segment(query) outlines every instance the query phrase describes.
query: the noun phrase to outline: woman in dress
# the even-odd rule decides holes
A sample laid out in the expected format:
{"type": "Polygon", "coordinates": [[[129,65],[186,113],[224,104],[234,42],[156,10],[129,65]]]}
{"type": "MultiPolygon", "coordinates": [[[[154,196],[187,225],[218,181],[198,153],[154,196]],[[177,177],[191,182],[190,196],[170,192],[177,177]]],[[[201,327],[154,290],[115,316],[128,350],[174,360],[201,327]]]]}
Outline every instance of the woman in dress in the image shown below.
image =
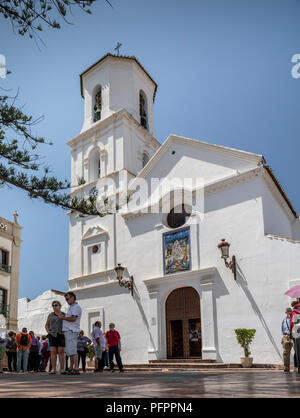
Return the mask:
{"type": "Polygon", "coordinates": [[[50,345],[50,350],[52,369],[48,374],[56,374],[57,355],[59,356],[60,368],[60,373],[64,373],[64,362],[65,344],[65,340],[64,335],[62,331],[62,320],[57,318],[60,316],[65,316],[65,313],[61,311],[61,303],[58,301],[52,301],[53,312],[49,314],[45,326],[47,332],[50,345]]]}

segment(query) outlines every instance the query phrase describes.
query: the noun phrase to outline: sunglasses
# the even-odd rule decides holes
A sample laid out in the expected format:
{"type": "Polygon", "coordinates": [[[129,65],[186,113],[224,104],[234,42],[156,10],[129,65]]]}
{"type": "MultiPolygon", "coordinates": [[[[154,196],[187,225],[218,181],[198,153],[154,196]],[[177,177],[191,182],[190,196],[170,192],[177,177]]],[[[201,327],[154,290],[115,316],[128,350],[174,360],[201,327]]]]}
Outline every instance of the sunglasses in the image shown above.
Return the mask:
{"type": "Polygon", "coordinates": [[[61,305],[55,304],[53,304],[52,307],[57,307],[61,305]]]}

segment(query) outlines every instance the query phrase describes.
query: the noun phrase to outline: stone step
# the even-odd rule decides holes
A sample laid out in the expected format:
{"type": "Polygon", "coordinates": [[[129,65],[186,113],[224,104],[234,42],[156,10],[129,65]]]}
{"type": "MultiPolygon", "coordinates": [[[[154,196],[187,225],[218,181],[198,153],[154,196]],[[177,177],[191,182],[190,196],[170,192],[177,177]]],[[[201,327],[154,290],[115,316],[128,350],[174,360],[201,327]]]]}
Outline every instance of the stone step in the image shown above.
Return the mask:
{"type": "Polygon", "coordinates": [[[150,365],[151,364],[160,363],[216,363],[216,360],[210,359],[192,358],[175,358],[173,359],[167,359],[153,360],[149,360],[150,365]]]}
{"type": "Polygon", "coordinates": [[[239,368],[242,366],[238,363],[183,363],[178,363],[180,362],[172,363],[167,362],[169,363],[159,362],[161,363],[141,364],[133,364],[125,365],[126,368],[129,369],[143,368],[148,369],[164,369],[162,368],[171,369],[178,369],[182,370],[187,369],[196,369],[219,368],[239,368]]]}
{"type": "MultiPolygon", "coordinates": [[[[137,364],[132,364],[124,365],[124,370],[133,371],[166,371],[170,370],[173,371],[196,370],[204,370],[211,369],[209,370],[218,369],[242,369],[241,363],[218,363],[214,362],[206,363],[181,363],[177,362],[173,363],[167,362],[161,362],[159,363],[137,364]]],[[[278,365],[268,364],[253,364],[252,368],[256,368],[272,370],[276,370],[282,368],[282,367],[278,365]]],[[[93,370],[93,367],[88,366],[86,370],[93,370]]],[[[104,369],[104,371],[109,371],[109,369],[104,369]]]]}

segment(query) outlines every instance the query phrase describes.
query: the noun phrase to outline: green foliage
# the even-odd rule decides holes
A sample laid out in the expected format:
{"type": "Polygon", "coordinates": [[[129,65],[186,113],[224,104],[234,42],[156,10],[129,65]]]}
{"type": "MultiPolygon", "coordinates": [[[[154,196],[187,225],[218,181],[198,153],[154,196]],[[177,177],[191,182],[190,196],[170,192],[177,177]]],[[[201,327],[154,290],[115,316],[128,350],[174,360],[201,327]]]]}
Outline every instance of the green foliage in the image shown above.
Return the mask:
{"type": "Polygon", "coordinates": [[[95,354],[93,349],[93,345],[91,344],[90,344],[86,347],[88,348],[88,352],[87,355],[90,360],[93,360],[95,354]]]}
{"type": "Polygon", "coordinates": [[[83,185],[87,182],[86,181],[83,176],[81,177],[79,177],[78,180],[78,186],[83,185]]]}
{"type": "MultiPolygon", "coordinates": [[[[35,151],[40,144],[53,145],[53,142],[46,142],[44,138],[32,133],[32,129],[42,118],[34,119],[26,114],[19,108],[15,104],[16,97],[9,97],[5,95],[0,97],[0,187],[5,185],[9,187],[13,186],[22,189],[27,192],[30,198],[39,198],[48,203],[76,213],[80,216],[93,215],[103,216],[114,211],[114,208],[102,202],[102,207],[98,209],[102,199],[94,189],[87,197],[78,197],[66,192],[68,189],[80,186],[85,183],[84,178],[80,178],[77,185],[72,185],[66,180],[60,180],[50,174],[50,169],[41,163],[41,158],[35,151]]],[[[67,23],[66,16],[71,13],[71,7],[76,6],[90,14],[90,7],[96,0],[0,0],[0,15],[9,20],[20,35],[28,34],[32,38],[38,31],[42,31],[42,23],[54,28],[60,28],[60,24],[55,19],[55,13],[67,23]]],[[[109,0],[104,0],[110,5],[109,0]]]]}
{"type": "Polygon", "coordinates": [[[256,331],[255,329],[248,329],[242,328],[238,329],[234,329],[236,336],[238,342],[244,350],[245,357],[249,357],[251,353],[249,347],[253,340],[255,335],[256,331]]]}
{"type": "Polygon", "coordinates": [[[50,168],[42,163],[41,158],[35,151],[40,144],[52,145],[52,142],[46,142],[44,138],[37,136],[32,133],[32,129],[42,118],[34,120],[32,116],[28,116],[20,109],[14,105],[15,99],[7,96],[0,96],[0,185],[14,186],[22,189],[27,192],[30,198],[40,198],[45,202],[79,214],[82,216],[89,215],[96,215],[101,217],[114,212],[114,207],[108,204],[107,197],[104,197],[105,201],[101,203],[101,199],[96,188],[92,188],[87,197],[79,197],[67,192],[69,188],[77,187],[86,183],[83,178],[78,179],[78,185],[73,186],[66,180],[60,180],[51,174],[50,168]]]}
{"type": "MultiPolygon", "coordinates": [[[[56,15],[67,23],[68,23],[67,18],[72,12],[72,6],[78,7],[86,13],[91,14],[90,5],[91,7],[96,0],[34,0],[0,0],[0,14],[2,14],[4,18],[9,19],[17,33],[22,36],[27,35],[31,38],[38,32],[35,31],[42,31],[42,24],[55,29],[60,29],[60,24],[56,19],[56,15]]],[[[112,6],[109,0],[103,0],[108,4],[112,7],[112,6]]]]}

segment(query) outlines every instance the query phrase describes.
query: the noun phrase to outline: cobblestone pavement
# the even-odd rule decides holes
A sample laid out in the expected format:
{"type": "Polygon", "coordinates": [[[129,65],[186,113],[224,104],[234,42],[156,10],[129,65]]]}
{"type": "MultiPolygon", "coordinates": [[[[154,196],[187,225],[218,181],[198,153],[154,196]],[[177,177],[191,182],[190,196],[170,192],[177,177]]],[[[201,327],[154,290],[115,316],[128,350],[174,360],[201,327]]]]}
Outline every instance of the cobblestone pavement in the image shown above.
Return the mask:
{"type": "Polygon", "coordinates": [[[113,398],[153,398],[170,397],[174,398],[195,397],[205,397],[209,398],[216,397],[300,397],[300,375],[293,373],[288,374],[281,371],[253,370],[225,370],[219,371],[201,370],[203,371],[159,372],[127,372],[123,374],[105,372],[101,374],[88,373],[77,376],[49,375],[44,373],[30,374],[13,374],[8,373],[0,374],[0,398],[55,397],[69,397],[82,398],[86,397],[113,398]]]}

